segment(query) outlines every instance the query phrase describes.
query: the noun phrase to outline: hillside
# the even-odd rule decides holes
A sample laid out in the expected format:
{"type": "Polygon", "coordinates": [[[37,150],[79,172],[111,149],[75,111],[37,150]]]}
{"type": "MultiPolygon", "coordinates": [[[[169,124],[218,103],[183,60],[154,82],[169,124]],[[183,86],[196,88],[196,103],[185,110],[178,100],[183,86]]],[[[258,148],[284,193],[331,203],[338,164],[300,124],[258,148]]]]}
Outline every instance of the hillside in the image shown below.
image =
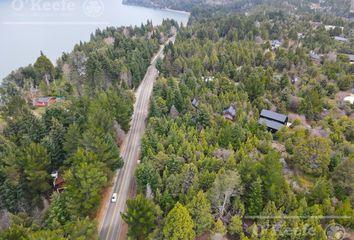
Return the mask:
{"type": "MultiPolygon", "coordinates": [[[[140,27],[109,28],[95,31],[89,42],[77,44],[71,53],[63,54],[55,67],[42,52],[34,64],[13,71],[0,87],[2,133],[0,137],[0,221],[1,225],[0,240],[17,239],[33,240],[42,239],[98,239],[94,219],[103,189],[107,187],[116,170],[124,165],[120,156],[119,147],[125,134],[130,128],[132,109],[135,100],[132,92],[139,86],[153,54],[166,39],[177,31],[176,41],[165,45],[163,60],[158,61],[154,70],[159,76],[155,83],[150,101],[149,118],[139,117],[148,124],[140,147],[136,147],[137,138],[132,138],[130,148],[139,158],[135,173],[137,196],[127,201],[126,211],[120,215],[128,227],[128,239],[175,240],[212,239],[229,240],[320,240],[352,238],[354,226],[354,102],[354,23],[345,18],[333,15],[333,9],[338,16],[344,5],[311,11],[310,1],[282,1],[278,0],[213,2],[205,1],[146,1],[129,2],[193,11],[188,26],[179,26],[176,22],[167,20],[160,26],[153,26],[150,22],[140,27]]],[[[145,130],[144,126],[135,126],[132,131],[145,130]]],[[[324,4],[335,5],[327,0],[324,4]]]]}

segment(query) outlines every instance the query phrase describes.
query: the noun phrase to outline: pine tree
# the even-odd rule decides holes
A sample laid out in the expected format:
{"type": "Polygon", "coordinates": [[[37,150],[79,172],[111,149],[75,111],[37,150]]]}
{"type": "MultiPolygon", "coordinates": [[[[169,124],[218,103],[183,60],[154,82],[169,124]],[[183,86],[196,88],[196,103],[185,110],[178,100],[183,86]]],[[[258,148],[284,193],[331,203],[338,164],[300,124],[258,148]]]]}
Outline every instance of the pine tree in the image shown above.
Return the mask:
{"type": "Polygon", "coordinates": [[[233,235],[237,234],[238,235],[242,233],[242,225],[243,225],[241,217],[237,215],[236,215],[232,217],[230,223],[228,227],[228,233],[232,234],[233,235]]]}
{"type": "Polygon", "coordinates": [[[354,210],[352,207],[351,202],[349,198],[348,198],[339,204],[339,205],[336,211],[337,216],[343,216],[343,219],[339,219],[339,223],[343,225],[344,226],[353,228],[354,226],[354,210]]]}
{"type": "Polygon", "coordinates": [[[261,236],[260,240],[277,240],[277,235],[275,230],[274,227],[272,227],[268,229],[265,229],[261,232],[261,236]]]}
{"type": "Polygon", "coordinates": [[[169,213],[166,218],[165,225],[163,228],[163,231],[164,239],[169,240],[194,240],[195,238],[195,233],[193,229],[194,227],[194,223],[191,217],[190,216],[188,211],[184,206],[177,202],[175,206],[169,213]]]}
{"type": "Polygon", "coordinates": [[[64,160],[66,156],[65,152],[63,148],[65,132],[66,132],[64,127],[63,126],[58,120],[54,119],[53,119],[49,134],[43,140],[44,145],[48,147],[47,148],[51,161],[51,166],[52,170],[56,170],[60,168],[59,167],[63,165],[64,160]]]}
{"type": "Polygon", "coordinates": [[[25,184],[28,188],[29,191],[35,193],[39,194],[44,193],[50,189],[49,181],[50,175],[49,176],[50,168],[50,163],[48,155],[46,149],[42,146],[38,144],[33,143],[24,149],[23,154],[24,169],[24,173],[26,180],[25,184]]]}
{"type": "Polygon", "coordinates": [[[91,240],[95,240],[99,239],[96,225],[94,221],[87,217],[79,219],[77,219],[74,221],[70,222],[64,226],[65,235],[68,236],[68,239],[80,239],[91,240]]]}
{"type": "Polygon", "coordinates": [[[87,156],[79,152],[72,157],[75,158],[75,164],[65,173],[64,178],[66,182],[66,189],[64,193],[67,201],[67,206],[71,215],[81,217],[92,216],[97,208],[98,208],[101,195],[102,188],[107,184],[107,177],[104,171],[105,167],[103,163],[99,162],[94,154],[91,156],[87,156]]]}
{"type": "Polygon", "coordinates": [[[197,235],[201,234],[206,231],[209,230],[213,222],[213,218],[211,214],[211,205],[209,201],[206,196],[206,194],[201,191],[199,191],[193,198],[189,204],[188,203],[187,208],[190,213],[193,220],[195,224],[195,228],[196,232],[197,235]]]}
{"type": "Polygon", "coordinates": [[[149,234],[153,232],[157,225],[158,215],[159,217],[160,212],[159,208],[151,201],[153,200],[148,199],[141,195],[139,195],[135,198],[127,201],[127,208],[126,213],[122,214],[122,218],[128,225],[128,236],[134,239],[141,240],[146,239],[149,234]]]}
{"type": "Polygon", "coordinates": [[[86,150],[89,150],[96,154],[99,160],[104,163],[106,167],[113,171],[123,166],[123,162],[119,154],[119,150],[115,141],[112,137],[110,133],[103,134],[91,128],[83,134],[83,138],[81,144],[86,150]]]}
{"type": "Polygon", "coordinates": [[[69,221],[70,221],[70,215],[67,209],[66,203],[65,200],[65,196],[54,192],[51,199],[51,204],[47,212],[46,211],[46,216],[44,224],[46,227],[53,230],[59,228],[63,226],[69,221]]]}
{"type": "Polygon", "coordinates": [[[78,148],[81,137],[81,135],[80,130],[78,125],[74,123],[75,124],[70,125],[68,128],[64,138],[63,149],[67,154],[67,156],[70,156],[76,152],[78,148]]]}
{"type": "Polygon", "coordinates": [[[256,216],[262,211],[263,207],[263,203],[262,184],[261,179],[258,177],[251,185],[250,193],[248,197],[247,198],[246,205],[247,203],[247,210],[248,214],[252,216],[256,216]]]}
{"type": "Polygon", "coordinates": [[[45,81],[48,86],[49,86],[49,82],[53,80],[54,71],[54,67],[50,60],[41,52],[41,54],[40,56],[33,65],[38,74],[41,78],[41,79],[45,81]]]}
{"type": "Polygon", "coordinates": [[[221,219],[219,217],[219,220],[218,218],[214,224],[214,227],[212,231],[215,234],[221,234],[219,235],[224,236],[226,233],[226,229],[221,219]]]}
{"type": "Polygon", "coordinates": [[[27,238],[29,231],[28,229],[18,225],[12,225],[11,227],[3,231],[0,231],[0,240],[13,240],[26,239],[26,240],[29,238],[27,238]]]}

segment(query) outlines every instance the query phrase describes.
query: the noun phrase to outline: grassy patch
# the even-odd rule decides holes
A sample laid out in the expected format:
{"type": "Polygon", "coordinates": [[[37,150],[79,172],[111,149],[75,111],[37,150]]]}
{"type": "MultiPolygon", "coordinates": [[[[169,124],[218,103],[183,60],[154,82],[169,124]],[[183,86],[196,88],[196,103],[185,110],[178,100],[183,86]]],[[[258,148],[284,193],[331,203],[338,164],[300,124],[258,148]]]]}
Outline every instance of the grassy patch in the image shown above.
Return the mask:
{"type": "Polygon", "coordinates": [[[312,177],[304,175],[298,175],[297,178],[297,180],[300,186],[304,188],[309,189],[313,187],[314,183],[314,179],[312,179],[312,177]]]}

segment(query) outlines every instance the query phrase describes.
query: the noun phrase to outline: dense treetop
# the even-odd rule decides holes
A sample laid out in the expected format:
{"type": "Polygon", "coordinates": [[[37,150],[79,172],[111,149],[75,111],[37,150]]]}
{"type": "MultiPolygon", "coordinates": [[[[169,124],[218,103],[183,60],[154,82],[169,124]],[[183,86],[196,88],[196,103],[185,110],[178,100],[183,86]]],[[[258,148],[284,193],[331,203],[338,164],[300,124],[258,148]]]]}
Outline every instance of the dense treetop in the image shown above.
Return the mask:
{"type": "MultiPolygon", "coordinates": [[[[343,101],[343,97],[351,94],[354,69],[347,59],[347,54],[353,53],[354,47],[350,31],[351,23],[335,18],[330,19],[324,15],[307,15],[293,16],[281,11],[257,12],[247,16],[220,12],[213,14],[201,11],[192,15],[189,27],[180,29],[176,43],[165,48],[165,60],[159,62],[158,67],[162,75],[155,85],[151,104],[149,121],[142,148],[142,161],[136,172],[139,192],[151,197],[163,212],[164,219],[157,218],[159,231],[151,231],[151,239],[173,239],[174,232],[186,227],[181,219],[190,219],[183,212],[185,206],[192,220],[196,236],[209,235],[213,240],[226,236],[230,239],[326,239],[325,227],[335,221],[348,229],[353,228],[353,174],[354,140],[353,129],[354,123],[353,106],[343,101]],[[289,116],[292,125],[274,134],[269,133],[266,128],[257,123],[261,109],[271,109],[289,116]],[[325,29],[326,23],[344,27],[343,35],[349,39],[346,43],[337,42],[334,38],[336,31],[325,29]],[[236,117],[231,121],[223,117],[223,110],[231,106],[236,109],[236,117]],[[313,61],[310,55],[311,50],[324,57],[322,63],[313,61]],[[348,216],[341,219],[327,219],[320,216],[348,216]],[[281,47],[272,47],[272,40],[279,40],[281,47]],[[311,234],[297,232],[304,228],[311,230],[311,234]],[[321,21],[319,26],[313,23],[321,21]]],[[[184,233],[189,233],[190,229],[185,229],[184,233]]]]}
{"type": "Polygon", "coordinates": [[[42,53],[34,64],[14,71],[4,79],[0,89],[1,97],[1,119],[5,122],[1,125],[0,148],[0,208],[1,228],[7,229],[0,233],[0,239],[97,239],[97,232],[94,219],[101,200],[102,190],[109,185],[116,170],[123,165],[119,150],[121,140],[129,129],[134,99],[133,89],[137,87],[142,79],[154,53],[178,25],[173,21],[165,20],[160,27],[154,27],[151,22],[139,27],[115,28],[111,27],[104,30],[97,30],[89,42],[77,44],[71,53],[65,53],[57,62],[56,66],[42,53]],[[35,108],[32,103],[39,96],[52,96],[64,99],[44,108],[35,108]],[[64,191],[60,188],[57,194],[52,175],[56,171],[59,175],[58,179],[64,179],[64,191]]]}

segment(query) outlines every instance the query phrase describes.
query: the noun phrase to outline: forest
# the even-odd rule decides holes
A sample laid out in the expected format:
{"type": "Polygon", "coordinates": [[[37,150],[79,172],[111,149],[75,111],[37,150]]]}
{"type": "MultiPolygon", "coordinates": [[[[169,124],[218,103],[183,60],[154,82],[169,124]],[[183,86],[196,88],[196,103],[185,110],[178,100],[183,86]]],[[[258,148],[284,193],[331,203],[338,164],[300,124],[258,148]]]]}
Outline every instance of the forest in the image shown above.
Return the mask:
{"type": "MultiPolygon", "coordinates": [[[[0,89],[1,116],[0,173],[0,240],[75,239],[98,239],[95,219],[104,188],[109,185],[114,172],[123,165],[118,148],[128,130],[134,102],[134,91],[142,79],[152,56],[174,29],[178,30],[176,42],[165,47],[164,58],[156,63],[161,76],[155,83],[150,105],[147,127],[142,143],[140,161],[135,173],[138,195],[127,202],[126,212],[121,215],[128,226],[128,239],[181,240],[206,239],[277,240],[317,240],[336,239],[332,230],[344,230],[352,238],[354,227],[354,105],[343,99],[353,94],[354,66],[351,61],[354,50],[353,22],[326,12],[308,10],[308,1],[288,1],[288,5],[283,11],[272,5],[263,9],[255,0],[254,5],[242,8],[243,1],[227,1],[236,4],[226,9],[220,6],[176,6],[176,9],[193,10],[188,26],[179,26],[176,22],[167,20],[160,26],[154,26],[149,22],[138,27],[110,28],[95,31],[89,42],[78,43],[71,53],[64,53],[54,66],[42,52],[34,64],[14,71],[4,79],[0,89]],[[259,122],[261,111],[267,109],[287,116],[290,124],[273,133],[259,122]],[[33,106],[32,100],[40,96],[54,96],[61,100],[43,109],[33,106]],[[54,187],[56,177],[64,179],[65,189],[54,187]],[[299,11],[291,11],[296,6],[299,11]]],[[[185,1],[173,1],[177,5],[185,1]]]]}
{"type": "Polygon", "coordinates": [[[314,239],[335,239],[327,230],[329,226],[343,226],[350,235],[354,227],[354,174],[354,106],[343,101],[343,97],[351,94],[354,81],[354,65],[350,64],[348,57],[354,50],[353,38],[350,31],[353,27],[353,23],[322,14],[292,16],[280,11],[261,12],[248,15],[201,11],[192,15],[189,27],[180,29],[175,44],[166,47],[164,60],[157,63],[161,75],[154,88],[147,131],[143,140],[141,162],[136,171],[139,196],[127,202],[127,211],[122,218],[128,223],[130,239],[168,239],[314,239]],[[268,109],[288,115],[291,125],[272,135],[258,120],[262,109],[268,109]],[[233,118],[225,117],[224,110],[232,107],[236,110],[233,118]],[[334,37],[338,34],[349,37],[349,42],[337,42],[334,37]],[[321,55],[324,60],[317,62],[311,58],[311,50],[321,55]],[[326,30],[328,24],[344,28],[343,32],[337,28],[326,30]],[[271,46],[274,39],[279,40],[281,46],[271,46]]]}
{"type": "Polygon", "coordinates": [[[179,27],[176,22],[167,20],[157,27],[150,22],[139,27],[110,28],[95,31],[89,42],[77,44],[71,53],[64,53],[55,66],[42,52],[34,64],[14,71],[4,79],[0,88],[1,100],[1,107],[0,164],[0,230],[0,240],[72,239],[98,239],[98,233],[95,219],[104,188],[108,187],[116,170],[124,166],[120,155],[119,148],[125,133],[129,130],[131,117],[133,112],[134,94],[133,90],[138,86],[150,64],[150,59],[169,35],[172,27],[179,27]],[[46,107],[37,107],[33,104],[43,96],[52,96],[58,100],[46,107]]]}

